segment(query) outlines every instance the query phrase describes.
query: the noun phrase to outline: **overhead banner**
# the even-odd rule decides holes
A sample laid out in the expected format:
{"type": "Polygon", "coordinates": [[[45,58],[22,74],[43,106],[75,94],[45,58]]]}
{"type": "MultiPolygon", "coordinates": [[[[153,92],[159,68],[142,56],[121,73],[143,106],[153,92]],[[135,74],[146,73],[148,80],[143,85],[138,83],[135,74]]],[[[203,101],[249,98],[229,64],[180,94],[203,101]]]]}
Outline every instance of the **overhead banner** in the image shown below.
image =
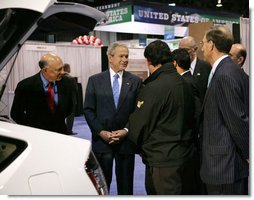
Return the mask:
{"type": "Polygon", "coordinates": [[[110,4],[101,6],[98,6],[97,9],[103,12],[107,15],[108,19],[103,25],[108,25],[120,23],[127,22],[131,21],[132,11],[132,6],[131,4],[127,5],[123,3],[114,3],[110,4]]]}
{"type": "Polygon", "coordinates": [[[188,26],[189,23],[196,23],[212,21],[215,24],[220,24],[233,23],[240,24],[240,15],[231,13],[223,12],[218,12],[203,10],[189,8],[181,7],[175,7],[166,5],[160,6],[162,5],[151,5],[149,8],[149,5],[134,5],[134,21],[141,22],[158,24],[171,25],[188,26]]]}

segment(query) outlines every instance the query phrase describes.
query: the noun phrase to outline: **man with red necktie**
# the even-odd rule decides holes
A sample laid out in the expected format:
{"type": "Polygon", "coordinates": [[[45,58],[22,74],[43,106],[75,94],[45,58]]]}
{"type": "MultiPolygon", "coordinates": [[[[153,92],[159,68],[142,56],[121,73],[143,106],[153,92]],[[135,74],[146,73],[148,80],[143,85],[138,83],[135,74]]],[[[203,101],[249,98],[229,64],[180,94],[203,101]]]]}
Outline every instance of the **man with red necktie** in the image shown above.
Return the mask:
{"type": "Polygon", "coordinates": [[[67,134],[67,130],[65,122],[65,118],[71,113],[73,103],[71,81],[66,77],[64,77],[63,63],[62,59],[58,56],[52,53],[44,54],[39,62],[40,69],[41,68],[40,72],[19,82],[15,91],[15,95],[13,103],[11,110],[11,117],[16,123],[33,127],[39,128],[64,134],[67,134]]]}

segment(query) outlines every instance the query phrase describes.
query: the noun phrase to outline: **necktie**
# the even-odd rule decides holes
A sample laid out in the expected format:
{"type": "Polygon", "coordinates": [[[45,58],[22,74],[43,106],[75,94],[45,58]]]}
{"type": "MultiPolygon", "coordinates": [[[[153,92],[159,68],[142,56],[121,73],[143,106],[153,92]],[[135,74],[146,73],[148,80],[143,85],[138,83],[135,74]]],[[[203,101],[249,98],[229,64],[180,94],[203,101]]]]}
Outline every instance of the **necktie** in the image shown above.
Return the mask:
{"type": "Polygon", "coordinates": [[[53,86],[54,88],[54,83],[48,83],[48,92],[47,99],[48,105],[51,111],[52,112],[54,113],[55,112],[55,108],[54,95],[53,86]]]}
{"type": "Polygon", "coordinates": [[[208,88],[212,79],[213,75],[213,73],[211,69],[208,79],[207,89],[208,88]]]}
{"type": "Polygon", "coordinates": [[[189,69],[192,75],[193,75],[194,71],[194,70],[191,66],[189,69]]]}
{"type": "Polygon", "coordinates": [[[113,96],[116,109],[117,108],[119,97],[119,84],[118,80],[119,76],[120,75],[116,74],[112,77],[114,77],[113,84],[113,96]]]}

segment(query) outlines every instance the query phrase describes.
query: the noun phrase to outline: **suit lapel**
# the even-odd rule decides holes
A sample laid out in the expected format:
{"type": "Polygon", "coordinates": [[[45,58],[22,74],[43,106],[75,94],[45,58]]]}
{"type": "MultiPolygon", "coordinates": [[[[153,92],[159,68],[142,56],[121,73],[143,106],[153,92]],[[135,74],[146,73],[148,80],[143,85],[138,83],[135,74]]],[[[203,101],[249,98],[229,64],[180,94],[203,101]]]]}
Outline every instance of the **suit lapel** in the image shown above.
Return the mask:
{"type": "Polygon", "coordinates": [[[109,70],[105,71],[105,72],[102,77],[101,87],[104,93],[105,93],[105,97],[111,107],[115,109],[115,106],[114,101],[112,88],[111,83],[109,70]]]}
{"type": "Polygon", "coordinates": [[[199,60],[197,57],[197,60],[193,74],[195,76],[200,76],[201,74],[200,69],[199,60]]]}
{"type": "Polygon", "coordinates": [[[61,81],[56,81],[57,90],[58,98],[58,102],[56,108],[60,107],[63,99],[62,93],[63,95],[62,90],[63,92],[63,86],[61,81]]]}
{"type": "Polygon", "coordinates": [[[123,103],[125,98],[131,87],[132,83],[130,78],[128,74],[129,73],[123,72],[123,76],[121,89],[118,105],[118,109],[120,108],[123,103]]]}
{"type": "Polygon", "coordinates": [[[216,76],[216,74],[220,69],[223,65],[223,63],[225,59],[225,58],[221,60],[217,67],[215,71],[212,79],[210,83],[210,86],[207,88],[204,99],[201,111],[203,110],[204,106],[205,103],[208,95],[210,91],[210,88],[214,86],[212,86],[213,81],[216,76]]]}
{"type": "Polygon", "coordinates": [[[35,94],[35,95],[39,95],[40,98],[42,103],[42,109],[46,108],[49,109],[48,106],[47,100],[46,93],[44,89],[43,81],[41,79],[40,74],[39,72],[36,76],[36,78],[35,78],[33,86],[32,86],[34,91],[36,91],[35,94]]]}

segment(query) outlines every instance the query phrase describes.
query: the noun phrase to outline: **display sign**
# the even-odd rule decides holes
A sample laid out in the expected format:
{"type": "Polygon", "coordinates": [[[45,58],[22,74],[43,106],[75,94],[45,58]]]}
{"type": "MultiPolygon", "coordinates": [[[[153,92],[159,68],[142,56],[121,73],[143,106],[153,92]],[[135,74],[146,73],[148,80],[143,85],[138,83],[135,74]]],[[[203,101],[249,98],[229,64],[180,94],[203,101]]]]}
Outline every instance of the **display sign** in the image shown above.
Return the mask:
{"type": "Polygon", "coordinates": [[[156,5],[134,5],[134,21],[150,23],[169,25],[188,26],[189,23],[196,23],[212,21],[215,24],[238,23],[239,25],[240,21],[240,15],[226,12],[216,12],[212,11],[195,9],[182,7],[176,7],[161,5],[156,5]]]}
{"type": "Polygon", "coordinates": [[[25,50],[30,51],[45,51],[50,52],[55,51],[56,47],[57,46],[52,45],[48,45],[32,44],[29,44],[25,45],[25,50]]]}
{"type": "Polygon", "coordinates": [[[107,15],[108,19],[105,23],[98,24],[101,25],[108,25],[120,23],[127,22],[131,21],[132,11],[132,6],[130,3],[126,5],[127,4],[119,3],[115,3],[107,5],[99,6],[98,5],[97,9],[103,12],[107,15]]]}

